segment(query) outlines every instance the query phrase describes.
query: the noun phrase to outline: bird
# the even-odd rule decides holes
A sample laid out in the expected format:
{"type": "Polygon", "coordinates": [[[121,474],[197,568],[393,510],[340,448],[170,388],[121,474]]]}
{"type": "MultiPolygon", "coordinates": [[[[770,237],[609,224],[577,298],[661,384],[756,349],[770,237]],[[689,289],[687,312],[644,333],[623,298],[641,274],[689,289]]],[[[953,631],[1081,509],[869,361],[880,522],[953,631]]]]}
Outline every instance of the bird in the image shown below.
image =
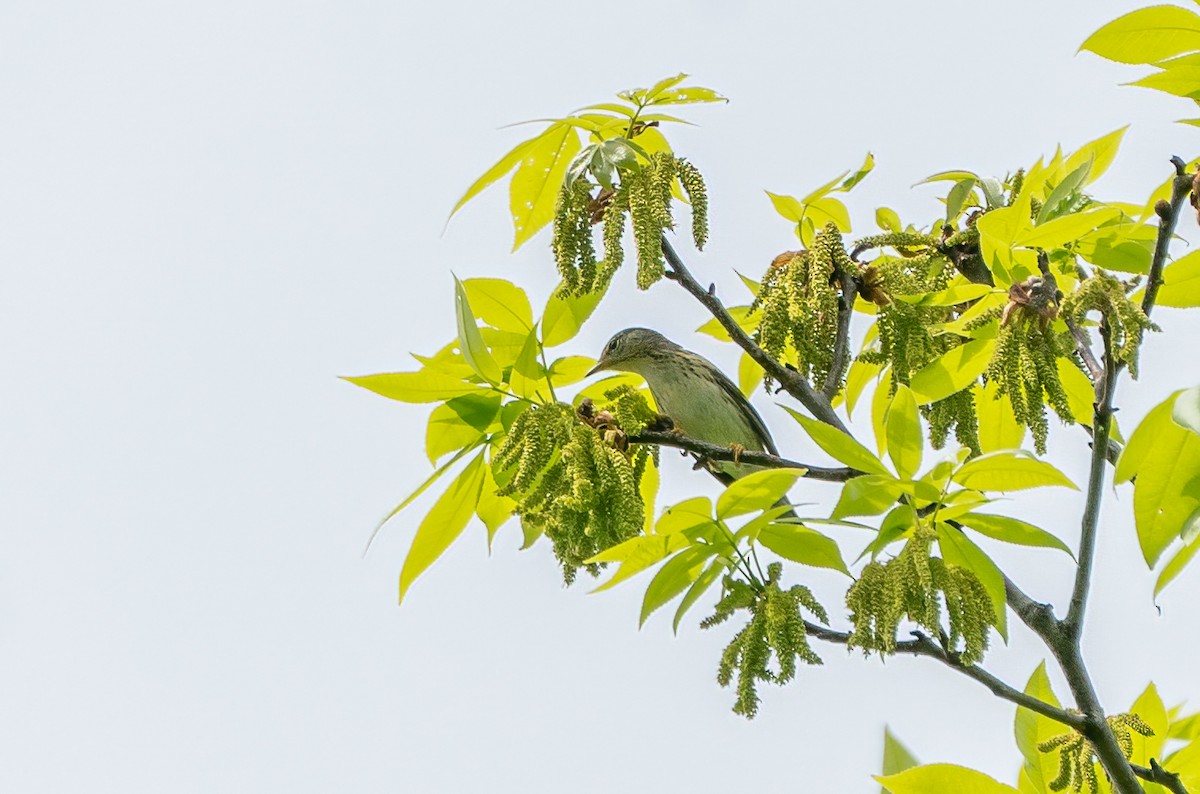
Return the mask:
{"type": "MultiPolygon", "coordinates": [[[[607,370],[636,373],[645,379],[659,411],[670,418],[676,430],[688,437],[719,446],[778,454],[777,448],[762,418],[733,382],[707,359],[678,345],[654,330],[633,326],[618,332],[606,344],[599,359],[588,375],[607,370]]],[[[708,461],[709,472],[726,484],[758,470],[759,467],[727,461],[708,461]]]]}

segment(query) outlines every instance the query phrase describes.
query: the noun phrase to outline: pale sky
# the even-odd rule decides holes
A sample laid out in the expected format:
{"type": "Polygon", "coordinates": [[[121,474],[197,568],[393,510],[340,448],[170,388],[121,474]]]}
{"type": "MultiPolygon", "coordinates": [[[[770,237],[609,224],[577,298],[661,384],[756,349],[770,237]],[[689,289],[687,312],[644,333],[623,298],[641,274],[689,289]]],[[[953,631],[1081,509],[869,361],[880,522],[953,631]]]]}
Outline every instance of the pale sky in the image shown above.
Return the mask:
{"type": "MultiPolygon", "coordinates": [[[[388,526],[365,559],[361,550],[375,522],[429,473],[423,450],[426,407],[387,402],[336,377],[414,368],[408,352],[432,352],[454,336],[452,275],[511,277],[542,301],[555,281],[544,235],[513,256],[504,190],[495,188],[442,228],[461,191],[524,133],[501,125],[567,111],[682,70],[733,101],[686,111],[701,127],[674,131],[675,147],[703,169],[712,191],[712,245],[688,263],[732,300],[742,299],[732,267],[756,275],[795,239],[761,191],[803,194],[874,152],[880,165],[850,199],[857,234],[871,232],[873,207],[886,203],[914,222],[936,215],[935,188],[910,186],[933,172],[958,167],[996,176],[1132,123],[1123,154],[1096,192],[1136,202],[1170,174],[1169,156],[1197,154],[1196,129],[1170,123],[1197,113],[1186,101],[1118,85],[1142,74],[1074,50],[1093,29],[1138,5],[1132,2],[674,2],[412,4],[368,2],[71,3],[40,0],[0,8],[0,339],[0,790],[19,792],[371,792],[725,790],[874,792],[885,722],[921,760],[968,764],[1013,784],[1019,763],[1009,704],[927,659],[866,660],[820,645],[825,662],[782,689],[764,687],[761,715],[750,723],[730,712],[734,694],[715,685],[717,658],[736,626],[701,633],[692,619],[674,638],[666,614],[636,628],[644,579],[592,597],[586,581],[566,590],[546,545],[519,554],[516,522],[503,529],[489,558],[483,528],[475,524],[396,606],[397,574],[426,501],[388,526]]],[[[1131,527],[1127,486],[1106,503],[1085,649],[1104,704],[1123,711],[1152,677],[1169,705],[1194,697],[1200,567],[1188,572],[1155,604],[1131,527]]],[[[670,282],[637,294],[627,271],[590,326],[562,352],[593,355],[615,329],[649,324],[732,369],[736,351],[690,333],[708,318],[670,282]]],[[[1200,382],[1192,347],[1200,331],[1198,316],[1165,309],[1143,355],[1143,381],[1117,389],[1126,430],[1173,389],[1200,382]]],[[[1072,569],[1065,554],[985,546],[1032,596],[1062,603],[1072,569]]],[[[1076,544],[1079,496],[1033,491],[1012,508],[1076,544]]],[[[1019,688],[1044,655],[1027,631],[1014,625],[1008,648],[997,640],[984,665],[1019,688]]],[[[675,502],[711,484],[665,452],[665,498],[675,502]]],[[[815,457],[785,414],[760,394],[756,399],[784,450],[815,457]]],[[[1069,474],[1083,483],[1087,448],[1077,428],[1051,438],[1069,474]]],[[[844,627],[837,576],[800,571],[844,627]]],[[[828,506],[835,490],[812,483],[793,496],[828,506]]]]}

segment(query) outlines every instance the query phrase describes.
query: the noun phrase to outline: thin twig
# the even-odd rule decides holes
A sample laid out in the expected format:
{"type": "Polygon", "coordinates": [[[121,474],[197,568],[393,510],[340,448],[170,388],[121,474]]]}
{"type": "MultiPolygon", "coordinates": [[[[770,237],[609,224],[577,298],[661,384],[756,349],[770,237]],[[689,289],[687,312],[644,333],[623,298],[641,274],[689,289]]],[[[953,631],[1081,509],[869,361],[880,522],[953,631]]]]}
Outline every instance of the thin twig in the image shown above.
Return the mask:
{"type": "Polygon", "coordinates": [[[816,480],[832,482],[844,482],[865,473],[848,467],[833,468],[817,466],[791,460],[765,452],[748,450],[737,452],[733,448],[705,442],[671,431],[644,431],[628,438],[629,443],[652,444],[680,449],[694,454],[703,459],[714,461],[728,461],[768,468],[802,468],[806,470],[805,477],[816,480]]]}
{"type": "MultiPolygon", "coordinates": [[[[927,636],[919,632],[913,632],[915,639],[899,641],[895,644],[895,653],[906,653],[936,659],[951,668],[981,683],[997,696],[1033,711],[1077,730],[1084,729],[1084,717],[1060,708],[1020,691],[1009,685],[977,665],[964,665],[956,654],[950,653],[927,636]]],[[[835,644],[849,645],[850,634],[805,621],[806,632],[811,637],[835,644]]]]}
{"type": "Polygon", "coordinates": [[[703,305],[723,327],[735,343],[748,353],[768,374],[812,413],[814,417],[845,432],[847,428],[834,411],[829,400],[819,393],[801,376],[795,371],[787,368],[754,342],[736,322],[713,292],[705,288],[694,278],[668,240],[664,235],[661,241],[663,253],[670,268],[666,273],[666,277],[677,282],[703,305]]]}
{"type": "Polygon", "coordinates": [[[1142,302],[1142,309],[1148,316],[1153,309],[1159,288],[1162,284],[1162,272],[1166,262],[1169,245],[1174,233],[1183,205],[1192,189],[1193,184],[1192,179],[1186,172],[1186,163],[1177,155],[1170,159],[1177,172],[1172,187],[1172,195],[1165,213],[1159,213],[1159,228],[1153,257],[1142,302]]]}
{"type": "Polygon", "coordinates": [[[1066,318],[1065,322],[1076,343],[1076,348],[1083,362],[1091,375],[1093,383],[1097,382],[1103,375],[1103,368],[1093,353],[1088,339],[1084,331],[1069,318],[1066,318]]]}
{"type": "Polygon", "coordinates": [[[1173,794],[1188,794],[1187,788],[1183,784],[1178,773],[1169,772],[1160,765],[1157,760],[1152,758],[1149,768],[1134,764],[1130,764],[1133,772],[1139,777],[1150,782],[1163,786],[1173,794]]]}

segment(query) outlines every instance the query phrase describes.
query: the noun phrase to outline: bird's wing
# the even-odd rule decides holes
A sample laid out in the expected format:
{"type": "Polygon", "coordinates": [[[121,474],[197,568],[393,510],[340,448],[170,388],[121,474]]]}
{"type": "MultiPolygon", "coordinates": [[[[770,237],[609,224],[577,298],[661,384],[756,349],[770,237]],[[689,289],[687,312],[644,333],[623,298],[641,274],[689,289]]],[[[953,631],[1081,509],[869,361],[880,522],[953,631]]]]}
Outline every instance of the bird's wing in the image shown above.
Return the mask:
{"type": "Polygon", "coordinates": [[[779,454],[768,429],[760,415],[749,402],[738,387],[722,372],[714,366],[712,370],[721,386],[740,408],[750,424],[759,435],[766,451],[773,455],[779,454]]]}

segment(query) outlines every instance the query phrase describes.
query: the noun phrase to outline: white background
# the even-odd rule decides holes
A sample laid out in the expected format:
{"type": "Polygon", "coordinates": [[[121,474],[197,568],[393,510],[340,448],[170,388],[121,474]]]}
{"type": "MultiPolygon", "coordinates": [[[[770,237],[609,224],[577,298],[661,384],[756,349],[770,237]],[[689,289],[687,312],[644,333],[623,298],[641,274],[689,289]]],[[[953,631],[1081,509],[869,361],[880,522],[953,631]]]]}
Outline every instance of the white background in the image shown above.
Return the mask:
{"type": "MultiPolygon", "coordinates": [[[[365,560],[361,549],[375,521],[429,473],[423,450],[425,408],[388,402],[335,377],[414,368],[407,352],[432,352],[453,336],[451,274],[512,277],[543,301],[554,277],[544,235],[511,257],[506,195],[497,187],[442,228],[464,187],[525,133],[502,124],[562,113],[684,69],[734,101],[687,111],[701,128],[671,130],[677,149],[702,167],[712,190],[712,246],[689,263],[733,303],[744,299],[731,267],[756,275],[795,239],[761,191],[803,194],[874,152],[880,167],[851,197],[857,233],[871,232],[873,207],[886,203],[916,223],[937,217],[936,188],[910,186],[935,171],[961,167],[996,176],[1133,122],[1122,157],[1096,190],[1101,197],[1139,200],[1170,174],[1167,157],[1196,155],[1196,130],[1170,122],[1196,113],[1189,102],[1118,85],[1142,74],[1074,51],[1087,34],[1136,3],[766,2],[510,2],[449,5],[369,2],[42,3],[0,7],[0,790],[19,792],[404,791],[873,791],[885,721],[923,761],[963,762],[1013,783],[1019,759],[1011,740],[1012,706],[926,659],[863,660],[834,647],[786,689],[765,688],[762,715],[751,723],[730,713],[733,695],[713,682],[718,654],[734,628],[672,635],[666,614],[637,631],[638,583],[590,597],[587,582],[565,591],[546,546],[518,554],[516,524],[503,530],[491,555],[476,524],[396,607],[396,577],[425,501],[388,527],[365,560]]],[[[1127,486],[1106,502],[1086,646],[1102,700],[1122,711],[1152,676],[1169,705],[1193,696],[1200,570],[1189,571],[1155,604],[1132,533],[1127,486]]],[[[561,352],[594,355],[613,330],[651,324],[732,369],[736,351],[690,334],[707,317],[669,282],[637,294],[628,271],[585,333],[561,352]]],[[[1197,383],[1197,317],[1166,309],[1155,315],[1169,335],[1148,341],[1140,384],[1120,383],[1125,429],[1174,388],[1197,383]]],[[[1057,551],[1027,552],[987,545],[1031,595],[1063,603],[1071,562],[1057,551]]],[[[1047,491],[1021,495],[1013,509],[1076,543],[1079,495],[1047,491]]],[[[1014,627],[1009,648],[997,643],[986,665],[1019,687],[1043,656],[1026,631],[1014,627]]],[[[819,462],[785,415],[760,395],[757,399],[785,450],[819,462]]],[[[1085,437],[1073,428],[1051,438],[1070,475],[1085,480],[1085,437]]],[[[710,484],[667,453],[666,498],[676,500],[710,484]]],[[[836,577],[812,574],[840,623],[836,577]]],[[[833,489],[812,483],[794,496],[827,504],[833,489]]]]}

